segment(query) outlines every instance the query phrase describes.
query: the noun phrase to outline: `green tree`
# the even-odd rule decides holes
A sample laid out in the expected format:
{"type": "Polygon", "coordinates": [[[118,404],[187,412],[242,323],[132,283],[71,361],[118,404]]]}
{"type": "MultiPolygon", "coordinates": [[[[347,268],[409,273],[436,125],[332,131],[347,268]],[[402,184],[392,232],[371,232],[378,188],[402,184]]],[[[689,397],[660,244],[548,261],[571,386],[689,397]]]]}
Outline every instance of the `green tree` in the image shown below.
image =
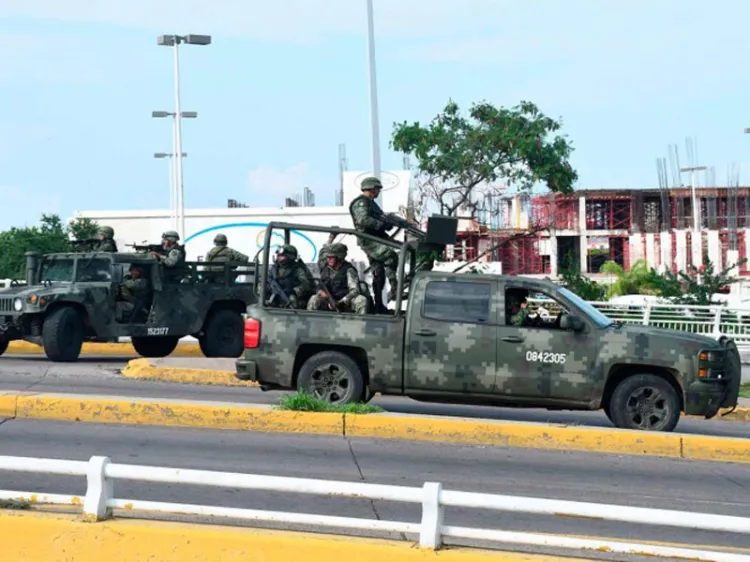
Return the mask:
{"type": "Polygon", "coordinates": [[[512,108],[499,108],[484,102],[471,105],[468,118],[460,116],[458,104],[450,100],[442,113],[436,116],[428,126],[418,123],[395,123],[391,146],[395,150],[417,157],[420,179],[417,199],[427,204],[432,200],[438,205],[440,213],[453,216],[461,209],[468,209],[475,215],[481,202],[476,190],[503,178],[525,190],[543,181],[552,192],[571,193],[577,176],[568,161],[573,148],[563,136],[547,137],[562,127],[560,123],[542,114],[533,103],[523,102],[512,108]]]}
{"type": "Polygon", "coordinates": [[[88,219],[77,219],[65,226],[59,216],[54,214],[50,215],[43,214],[38,226],[25,227],[21,228],[13,227],[7,231],[0,232],[0,278],[24,279],[25,275],[25,251],[36,251],[43,254],[72,251],[73,249],[69,241],[73,233],[78,233],[95,232],[98,226],[88,219]]]}
{"type": "Polygon", "coordinates": [[[613,261],[608,261],[603,264],[600,269],[600,273],[610,274],[616,277],[615,281],[609,286],[607,293],[608,298],[619,296],[637,294],[645,294],[652,295],[658,292],[656,287],[659,274],[652,268],[648,264],[646,260],[641,259],[635,261],[627,271],[620,265],[613,261]]]}
{"type": "Polygon", "coordinates": [[[601,301],[605,299],[606,287],[585,276],[580,273],[580,264],[574,256],[572,252],[567,252],[560,266],[559,271],[560,280],[563,286],[583,299],[589,301],[601,301]]]}
{"type": "Polygon", "coordinates": [[[79,217],[70,221],[67,228],[71,238],[80,240],[94,238],[97,234],[99,226],[96,222],[86,217],[79,217]]]}
{"type": "Polygon", "coordinates": [[[706,260],[705,266],[698,268],[691,265],[687,272],[681,271],[676,274],[670,271],[656,276],[654,283],[654,288],[660,296],[672,299],[675,303],[690,305],[712,305],[713,294],[719,293],[721,289],[739,281],[739,277],[732,276],[729,272],[747,262],[747,257],[736,264],[729,266],[718,272],[715,271],[715,265],[710,260],[706,260]]]}

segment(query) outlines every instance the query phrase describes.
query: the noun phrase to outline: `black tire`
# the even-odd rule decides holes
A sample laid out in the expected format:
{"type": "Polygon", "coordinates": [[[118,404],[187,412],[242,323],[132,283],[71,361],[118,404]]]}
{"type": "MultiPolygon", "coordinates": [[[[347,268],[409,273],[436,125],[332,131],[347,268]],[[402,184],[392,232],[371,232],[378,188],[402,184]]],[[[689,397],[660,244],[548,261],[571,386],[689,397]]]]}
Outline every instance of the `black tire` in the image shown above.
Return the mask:
{"type": "Polygon", "coordinates": [[[612,417],[611,410],[610,412],[611,403],[611,399],[610,402],[606,403],[603,408],[604,412],[607,417],[613,424],[615,423],[612,417]]]}
{"type": "Polygon", "coordinates": [[[244,350],[244,322],[241,314],[225,309],[214,312],[207,321],[202,339],[202,344],[199,340],[201,349],[206,357],[227,357],[236,358],[241,356],[244,350]]]}
{"type": "Polygon", "coordinates": [[[364,403],[368,403],[374,398],[375,394],[370,388],[369,386],[366,386],[363,392],[363,396],[362,401],[364,403]]]}
{"type": "Polygon", "coordinates": [[[343,353],[335,351],[325,351],[312,356],[303,364],[300,370],[297,383],[297,389],[302,390],[331,404],[346,404],[360,402],[364,395],[364,377],[357,363],[349,356],[343,353]]]}
{"type": "Polygon", "coordinates": [[[0,337],[0,356],[1,356],[6,352],[9,345],[9,340],[3,335],[1,336],[0,337]]]}
{"type": "Polygon", "coordinates": [[[160,358],[168,356],[174,351],[177,346],[180,338],[176,336],[158,336],[156,337],[132,337],[132,344],[136,352],[143,357],[150,358],[160,358]]]}
{"type": "Polygon", "coordinates": [[[71,307],[67,306],[53,311],[44,319],[42,333],[42,344],[48,359],[57,362],[75,362],[79,357],[85,337],[83,321],[78,311],[71,307]]]}
{"type": "Polygon", "coordinates": [[[617,428],[651,431],[671,432],[677,425],[681,413],[679,396],[672,385],[661,377],[648,374],[631,375],[619,383],[612,395],[609,405],[609,411],[613,422],[617,428]]]}

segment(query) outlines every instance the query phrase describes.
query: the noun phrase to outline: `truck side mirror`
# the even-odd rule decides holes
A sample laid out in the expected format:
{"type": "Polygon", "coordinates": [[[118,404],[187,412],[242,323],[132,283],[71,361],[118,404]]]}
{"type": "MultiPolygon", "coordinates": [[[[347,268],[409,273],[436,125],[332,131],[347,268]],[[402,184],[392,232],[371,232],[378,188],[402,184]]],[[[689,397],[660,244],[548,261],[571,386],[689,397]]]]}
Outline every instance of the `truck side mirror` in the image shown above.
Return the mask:
{"type": "Polygon", "coordinates": [[[560,320],[560,325],[561,329],[566,330],[571,330],[575,332],[579,332],[583,331],[585,326],[583,322],[579,317],[567,314],[563,314],[560,320]]]}

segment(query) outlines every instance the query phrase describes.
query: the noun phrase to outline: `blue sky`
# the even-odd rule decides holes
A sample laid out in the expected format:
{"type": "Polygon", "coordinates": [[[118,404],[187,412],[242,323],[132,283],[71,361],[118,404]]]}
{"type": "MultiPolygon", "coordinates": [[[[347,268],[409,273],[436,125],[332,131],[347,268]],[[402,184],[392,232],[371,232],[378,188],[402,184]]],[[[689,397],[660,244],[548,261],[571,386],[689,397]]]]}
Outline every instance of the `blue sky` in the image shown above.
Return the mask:
{"type": "MultiPolygon", "coordinates": [[[[311,186],[319,205],[332,204],[338,177],[338,144],[346,143],[350,169],[370,168],[365,1],[355,0],[1,0],[0,35],[0,228],[35,222],[42,211],[69,215],[77,209],[139,209],[168,207],[168,161],[153,159],[152,152],[172,149],[169,121],[150,119],[152,109],[173,110],[172,50],[155,45],[161,33],[211,33],[211,47],[185,46],[181,52],[183,110],[199,111],[199,119],[183,121],[186,206],[223,208],[230,197],[254,206],[281,206],[284,197],[311,186]]],[[[561,118],[575,149],[573,163],[580,175],[579,188],[658,187],[655,159],[667,155],[668,144],[678,144],[685,163],[685,136],[697,137],[700,163],[715,167],[718,183],[725,184],[728,164],[750,162],[750,136],[742,133],[750,124],[747,22],[750,18],[750,3],[738,1],[605,0],[374,0],[383,168],[400,168],[402,157],[386,148],[394,121],[430,120],[451,97],[464,108],[479,100],[510,106],[525,98],[538,104],[544,113],[561,118]]],[[[749,166],[743,166],[742,183],[750,183],[749,166]]]]}

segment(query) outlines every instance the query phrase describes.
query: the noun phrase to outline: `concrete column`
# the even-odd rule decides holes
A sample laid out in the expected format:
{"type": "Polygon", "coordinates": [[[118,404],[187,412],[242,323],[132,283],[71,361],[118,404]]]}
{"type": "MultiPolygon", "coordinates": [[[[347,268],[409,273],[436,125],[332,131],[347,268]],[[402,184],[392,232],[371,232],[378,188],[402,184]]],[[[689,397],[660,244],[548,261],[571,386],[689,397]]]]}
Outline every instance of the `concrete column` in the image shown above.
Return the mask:
{"type": "Polygon", "coordinates": [[[642,250],[642,238],[644,236],[640,233],[634,233],[629,237],[630,253],[630,266],[637,261],[644,258],[642,250]]]}
{"type": "Polygon", "coordinates": [[[580,196],[578,201],[579,203],[579,229],[580,237],[579,248],[581,269],[581,273],[588,273],[588,247],[587,234],[586,211],[586,200],[585,196],[580,196]]]}
{"type": "Polygon", "coordinates": [[[671,271],[672,261],[672,238],[670,232],[661,232],[660,235],[661,257],[661,264],[660,271],[671,271]]]}
{"type": "Polygon", "coordinates": [[[678,271],[685,271],[687,264],[687,239],[685,230],[675,230],[675,242],[676,250],[675,261],[678,271]]]}
{"type": "Polygon", "coordinates": [[[558,245],[557,236],[554,234],[552,234],[549,239],[548,244],[550,259],[550,276],[555,279],[558,275],[558,245]]]}
{"type": "Polygon", "coordinates": [[[646,243],[646,256],[645,256],[647,263],[650,267],[657,267],[655,245],[655,233],[645,233],[646,243]]]}
{"type": "Polygon", "coordinates": [[[714,265],[715,271],[721,270],[724,266],[722,263],[721,246],[719,232],[716,230],[709,230],[706,232],[707,240],[708,257],[714,265]]]}

